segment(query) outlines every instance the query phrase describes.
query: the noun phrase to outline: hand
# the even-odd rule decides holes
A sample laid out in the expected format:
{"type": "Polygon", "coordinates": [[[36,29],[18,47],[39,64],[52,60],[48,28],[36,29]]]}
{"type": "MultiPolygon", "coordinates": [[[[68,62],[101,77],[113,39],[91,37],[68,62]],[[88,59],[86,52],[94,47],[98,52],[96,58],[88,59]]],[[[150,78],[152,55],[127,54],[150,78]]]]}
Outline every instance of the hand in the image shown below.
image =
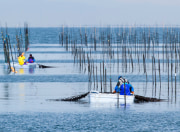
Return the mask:
{"type": "Polygon", "coordinates": [[[115,91],[114,89],[113,94],[117,92],[115,91]]]}

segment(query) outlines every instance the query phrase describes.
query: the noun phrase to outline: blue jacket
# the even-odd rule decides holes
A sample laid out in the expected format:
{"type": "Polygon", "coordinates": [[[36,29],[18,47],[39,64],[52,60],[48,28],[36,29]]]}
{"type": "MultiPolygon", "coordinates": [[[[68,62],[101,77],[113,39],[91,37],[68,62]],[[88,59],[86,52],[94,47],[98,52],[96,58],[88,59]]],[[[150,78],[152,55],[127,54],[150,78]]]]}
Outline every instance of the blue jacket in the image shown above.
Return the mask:
{"type": "Polygon", "coordinates": [[[34,57],[29,57],[28,60],[29,63],[34,63],[35,61],[34,57]]]}
{"type": "MultiPolygon", "coordinates": [[[[127,95],[131,95],[131,92],[134,92],[134,89],[131,84],[129,84],[125,83],[125,94],[127,95]]],[[[120,93],[120,95],[124,95],[124,85],[123,83],[120,87],[120,89],[117,85],[115,88],[115,91],[120,93]]]]}

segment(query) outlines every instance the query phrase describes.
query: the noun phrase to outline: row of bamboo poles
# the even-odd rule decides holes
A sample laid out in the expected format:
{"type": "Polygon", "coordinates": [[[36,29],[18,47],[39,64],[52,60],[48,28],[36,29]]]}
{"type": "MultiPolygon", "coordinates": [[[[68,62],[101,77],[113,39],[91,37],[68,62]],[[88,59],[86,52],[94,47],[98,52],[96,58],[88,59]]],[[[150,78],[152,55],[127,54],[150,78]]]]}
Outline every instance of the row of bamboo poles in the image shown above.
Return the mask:
{"type": "Polygon", "coordinates": [[[14,63],[17,57],[21,55],[23,53],[21,52],[26,52],[28,50],[29,44],[29,34],[28,25],[26,22],[24,25],[24,36],[22,33],[21,29],[16,29],[16,44],[11,44],[10,37],[9,33],[8,35],[8,29],[6,25],[6,28],[1,28],[1,37],[3,44],[4,56],[5,64],[6,62],[8,66],[7,73],[11,73],[11,67],[14,67],[15,70],[14,63]],[[23,39],[24,37],[24,41],[23,39]]]}
{"type": "Polygon", "coordinates": [[[67,50],[65,51],[71,52],[74,57],[74,64],[78,65],[80,70],[88,73],[89,89],[99,90],[101,92],[113,92],[112,79],[112,71],[118,76],[119,74],[124,76],[131,75],[137,75],[135,79],[138,78],[138,74],[143,75],[143,80],[146,84],[144,96],[146,95],[147,89],[151,89],[146,85],[150,82],[152,82],[152,97],[161,98],[162,87],[161,82],[167,82],[168,99],[170,99],[170,94],[172,101],[174,96],[176,102],[177,92],[177,77],[180,79],[178,74],[180,65],[180,51],[179,47],[180,41],[180,28],[176,27],[163,27],[165,28],[157,27],[102,27],[96,27],[92,28],[82,27],[76,28],[70,27],[66,27],[62,26],[60,29],[59,38],[59,43],[67,50]]]}

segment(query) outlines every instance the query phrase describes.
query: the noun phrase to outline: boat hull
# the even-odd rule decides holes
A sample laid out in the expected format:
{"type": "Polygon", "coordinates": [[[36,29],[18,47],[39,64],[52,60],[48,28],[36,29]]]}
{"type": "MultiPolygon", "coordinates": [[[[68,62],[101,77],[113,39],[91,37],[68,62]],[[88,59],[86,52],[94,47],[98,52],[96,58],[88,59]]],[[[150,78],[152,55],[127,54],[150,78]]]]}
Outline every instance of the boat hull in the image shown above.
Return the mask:
{"type": "Polygon", "coordinates": [[[91,103],[111,103],[115,104],[120,103],[118,104],[123,104],[125,103],[125,99],[126,99],[126,103],[129,104],[134,103],[134,95],[129,95],[125,96],[123,95],[119,95],[119,93],[111,94],[113,93],[100,93],[97,91],[92,91],[94,92],[90,92],[89,97],[91,103]]]}
{"type": "MultiPolygon", "coordinates": [[[[15,69],[19,69],[23,68],[23,69],[36,68],[37,66],[37,64],[35,63],[28,63],[25,65],[19,65],[19,63],[13,63],[15,64],[11,63],[11,66],[15,68],[15,69]]],[[[5,68],[8,68],[8,66],[9,65],[5,64],[5,68]]]]}

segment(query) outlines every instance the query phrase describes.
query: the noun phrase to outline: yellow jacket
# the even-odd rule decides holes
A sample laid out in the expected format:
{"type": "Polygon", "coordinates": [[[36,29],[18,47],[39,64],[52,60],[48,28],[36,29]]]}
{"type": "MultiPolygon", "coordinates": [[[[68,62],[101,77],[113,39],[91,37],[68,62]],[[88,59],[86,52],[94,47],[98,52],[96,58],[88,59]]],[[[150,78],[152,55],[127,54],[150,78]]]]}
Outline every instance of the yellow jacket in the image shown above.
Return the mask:
{"type": "Polygon", "coordinates": [[[19,56],[18,59],[19,65],[23,65],[24,64],[25,56],[19,56]]]}

